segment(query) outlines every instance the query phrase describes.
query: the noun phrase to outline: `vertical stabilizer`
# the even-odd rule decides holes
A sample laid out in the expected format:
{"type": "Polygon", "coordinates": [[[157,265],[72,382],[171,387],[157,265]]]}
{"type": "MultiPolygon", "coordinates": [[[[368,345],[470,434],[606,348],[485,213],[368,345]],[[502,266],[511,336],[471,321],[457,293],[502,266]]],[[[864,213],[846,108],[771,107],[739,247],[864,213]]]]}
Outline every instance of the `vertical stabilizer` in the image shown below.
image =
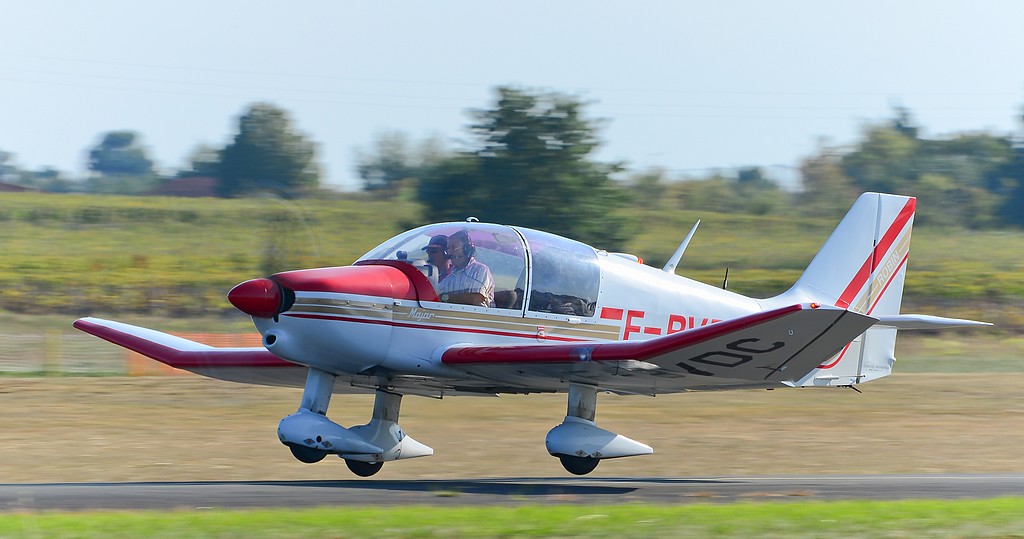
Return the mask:
{"type": "MultiPolygon", "coordinates": [[[[803,302],[818,302],[837,306],[868,315],[878,316],[898,314],[900,310],[913,221],[916,207],[916,198],[874,192],[861,195],[794,286],[787,292],[771,300],[788,303],[803,302]]],[[[797,385],[849,385],[889,375],[894,359],[896,328],[877,326],[870,329],[801,380],[797,385]]]]}

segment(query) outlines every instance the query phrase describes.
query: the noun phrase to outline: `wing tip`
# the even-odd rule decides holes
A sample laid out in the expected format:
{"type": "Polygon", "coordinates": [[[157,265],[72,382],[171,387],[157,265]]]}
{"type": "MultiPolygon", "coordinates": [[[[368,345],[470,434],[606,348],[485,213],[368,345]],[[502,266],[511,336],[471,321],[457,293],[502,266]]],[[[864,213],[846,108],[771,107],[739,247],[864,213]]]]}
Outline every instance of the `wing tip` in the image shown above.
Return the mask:
{"type": "Polygon", "coordinates": [[[95,332],[98,328],[103,327],[102,321],[104,320],[92,317],[83,317],[74,321],[72,325],[75,329],[95,335],[95,332]]]}

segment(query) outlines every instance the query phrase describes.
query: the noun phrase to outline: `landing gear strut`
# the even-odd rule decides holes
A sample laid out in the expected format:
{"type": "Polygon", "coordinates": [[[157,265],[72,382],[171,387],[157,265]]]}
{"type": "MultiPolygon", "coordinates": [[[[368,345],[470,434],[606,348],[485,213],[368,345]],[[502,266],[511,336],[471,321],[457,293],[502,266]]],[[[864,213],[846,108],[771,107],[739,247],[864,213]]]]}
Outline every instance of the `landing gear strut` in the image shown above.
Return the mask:
{"type": "Polygon", "coordinates": [[[358,476],[369,477],[378,472],[385,461],[431,455],[434,450],[405,435],[398,423],[402,395],[381,390],[376,391],[372,416],[368,424],[345,428],[327,418],[326,413],[334,387],[335,376],[330,373],[310,368],[300,407],[297,412],[282,419],[278,427],[278,435],[281,442],[288,447],[295,458],[303,463],[317,463],[330,453],[344,459],[349,469],[358,476]]]}

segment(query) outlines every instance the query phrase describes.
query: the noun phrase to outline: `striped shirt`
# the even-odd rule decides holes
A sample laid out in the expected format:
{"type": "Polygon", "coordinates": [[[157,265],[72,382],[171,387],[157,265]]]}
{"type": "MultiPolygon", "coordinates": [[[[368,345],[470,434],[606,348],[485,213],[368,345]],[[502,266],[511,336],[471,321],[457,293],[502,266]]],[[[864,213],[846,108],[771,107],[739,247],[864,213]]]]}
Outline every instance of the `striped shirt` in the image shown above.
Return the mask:
{"type": "Polygon", "coordinates": [[[450,273],[439,282],[439,290],[441,294],[479,293],[485,297],[488,306],[494,307],[494,282],[489,268],[472,257],[464,268],[452,267],[450,273]]]}

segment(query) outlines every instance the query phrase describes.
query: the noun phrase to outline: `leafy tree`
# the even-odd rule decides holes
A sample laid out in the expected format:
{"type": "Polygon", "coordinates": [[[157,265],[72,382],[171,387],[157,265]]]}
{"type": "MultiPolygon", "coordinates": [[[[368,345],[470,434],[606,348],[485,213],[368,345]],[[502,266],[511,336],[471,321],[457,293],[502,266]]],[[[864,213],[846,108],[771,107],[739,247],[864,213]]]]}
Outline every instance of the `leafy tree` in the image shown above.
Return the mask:
{"type": "Polygon", "coordinates": [[[34,186],[26,179],[30,172],[20,169],[14,161],[14,154],[0,150],[0,181],[7,183],[13,183],[34,186]]]}
{"type": "Polygon", "coordinates": [[[784,206],[786,197],[776,182],[770,179],[760,167],[745,167],[738,170],[736,182],[736,190],[747,213],[758,215],[764,215],[769,214],[784,206]]]}
{"type": "Polygon", "coordinates": [[[224,148],[219,166],[220,178],[219,191],[222,196],[236,196],[258,192],[269,192],[286,197],[298,196],[319,186],[320,172],[316,159],[316,145],[293,128],[286,111],[268,103],[256,103],[239,120],[239,130],[232,143],[224,148]]]}
{"type": "Polygon", "coordinates": [[[843,172],[841,165],[842,156],[832,150],[823,148],[817,155],[807,158],[801,163],[800,171],[803,190],[798,196],[801,212],[808,215],[825,216],[842,216],[860,191],[852,185],[851,181],[843,172]]]}
{"type": "Polygon", "coordinates": [[[24,171],[22,174],[22,184],[31,186],[46,192],[57,193],[67,193],[81,190],[80,184],[65,177],[61,171],[51,167],[45,167],[37,171],[24,171]]]}
{"type": "Polygon", "coordinates": [[[916,124],[909,109],[902,106],[895,107],[895,116],[891,124],[893,129],[908,138],[913,139],[918,139],[919,128],[916,124]]]}
{"type": "Polygon", "coordinates": [[[766,177],[763,170],[759,167],[743,167],[738,170],[737,175],[737,181],[739,185],[751,187],[769,187],[775,184],[771,180],[766,177]]]}
{"type": "Polygon", "coordinates": [[[137,133],[130,131],[114,131],[104,134],[102,141],[90,151],[89,156],[88,168],[94,172],[104,176],[122,176],[145,177],[153,174],[153,162],[148,158],[145,148],[141,144],[137,133]]]}
{"type": "Polygon", "coordinates": [[[146,148],[141,144],[141,137],[133,131],[112,131],[104,134],[101,141],[89,152],[88,167],[93,173],[88,181],[88,189],[93,192],[113,194],[138,194],[152,187],[156,179],[153,161],[148,157],[146,148]]]}
{"type": "Polygon", "coordinates": [[[688,179],[672,183],[666,191],[666,198],[672,201],[674,206],[681,209],[726,213],[733,213],[743,207],[737,190],[735,181],[717,172],[709,176],[699,179],[688,179]]]}
{"type": "Polygon", "coordinates": [[[418,179],[428,170],[450,156],[443,144],[437,137],[428,137],[415,146],[405,134],[397,131],[379,133],[375,138],[371,150],[365,151],[361,149],[356,150],[356,171],[363,181],[364,189],[388,197],[397,195],[402,189],[400,184],[403,180],[418,179]]]}
{"type": "MultiPolygon", "coordinates": [[[[1001,187],[1008,193],[1004,202],[1001,213],[1009,222],[1024,227],[1024,140],[1018,140],[1013,149],[1012,157],[1004,166],[1000,176],[1002,180],[1001,187]]],[[[1024,121],[1024,115],[1020,118],[1024,121]]]]}
{"type": "Polygon", "coordinates": [[[2,150],[0,150],[0,182],[16,183],[20,175],[20,171],[13,161],[13,154],[2,150]]]}
{"type": "Polygon", "coordinates": [[[177,175],[179,178],[200,176],[205,177],[219,177],[220,171],[221,151],[214,147],[206,144],[200,144],[193,149],[188,159],[189,163],[188,168],[180,170],[177,175]]]}
{"type": "Polygon", "coordinates": [[[906,110],[900,110],[897,118],[888,124],[873,126],[866,131],[864,140],[841,159],[842,171],[859,190],[905,193],[917,196],[921,202],[918,213],[919,223],[980,227],[997,226],[1007,191],[1006,167],[1013,157],[1011,143],[1007,138],[981,133],[963,133],[950,137],[934,139],[921,138],[906,110]]]}
{"type": "Polygon", "coordinates": [[[0,182],[15,184],[33,188],[43,191],[64,193],[80,190],[80,185],[68,179],[57,169],[50,167],[44,167],[36,171],[24,170],[19,168],[14,162],[12,153],[0,150],[0,182]]]}
{"type": "Polygon", "coordinates": [[[583,117],[581,103],[574,98],[554,93],[533,94],[507,87],[499,87],[494,108],[472,112],[475,122],[470,128],[475,147],[439,163],[422,180],[419,192],[429,218],[461,220],[472,214],[484,220],[539,228],[611,249],[622,248],[631,231],[630,221],[615,212],[627,202],[626,191],[615,184],[610,175],[622,170],[618,163],[605,164],[592,161],[589,156],[599,145],[596,122],[583,117]]]}
{"type": "Polygon", "coordinates": [[[665,170],[656,168],[636,174],[629,178],[627,183],[631,193],[633,205],[648,210],[656,210],[661,208],[665,201],[665,195],[668,189],[668,183],[665,170]]]}
{"type": "Polygon", "coordinates": [[[358,174],[363,181],[365,190],[376,190],[389,189],[395,182],[417,175],[417,170],[409,146],[408,136],[400,132],[389,132],[376,135],[372,152],[356,151],[357,169],[358,174]]]}
{"type": "Polygon", "coordinates": [[[842,171],[861,189],[867,191],[892,192],[905,192],[917,174],[917,165],[918,139],[908,136],[905,131],[889,125],[871,127],[866,131],[864,139],[855,150],[842,158],[842,171]]]}

